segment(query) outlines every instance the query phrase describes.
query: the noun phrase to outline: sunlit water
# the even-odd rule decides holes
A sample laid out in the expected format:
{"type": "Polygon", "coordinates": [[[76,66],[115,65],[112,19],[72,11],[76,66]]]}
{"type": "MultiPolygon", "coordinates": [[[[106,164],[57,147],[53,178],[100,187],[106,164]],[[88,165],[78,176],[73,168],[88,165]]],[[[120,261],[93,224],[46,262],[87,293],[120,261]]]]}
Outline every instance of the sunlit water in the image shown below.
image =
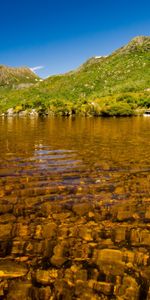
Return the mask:
{"type": "Polygon", "coordinates": [[[54,200],[59,198],[63,200],[73,197],[88,197],[92,199],[100,196],[100,192],[107,191],[112,192],[112,197],[115,198],[114,190],[117,185],[121,185],[124,190],[123,198],[133,191],[139,193],[148,193],[148,186],[142,186],[141,180],[141,191],[139,188],[141,177],[145,178],[150,172],[150,118],[139,118],[124,118],[120,119],[112,118],[108,119],[90,118],[73,119],[57,118],[47,118],[43,119],[33,118],[14,118],[0,119],[0,186],[7,198],[18,196],[23,197],[49,196],[49,200],[54,200]],[[132,176],[135,175],[134,182],[132,176]]]}
{"type": "Polygon", "coordinates": [[[133,118],[30,118],[11,117],[7,118],[0,118],[0,298],[11,300],[26,299],[30,300],[35,299],[71,300],[76,299],[86,300],[111,299],[120,299],[147,300],[149,287],[150,243],[150,229],[149,225],[150,217],[150,118],[139,117],[133,118]]]}

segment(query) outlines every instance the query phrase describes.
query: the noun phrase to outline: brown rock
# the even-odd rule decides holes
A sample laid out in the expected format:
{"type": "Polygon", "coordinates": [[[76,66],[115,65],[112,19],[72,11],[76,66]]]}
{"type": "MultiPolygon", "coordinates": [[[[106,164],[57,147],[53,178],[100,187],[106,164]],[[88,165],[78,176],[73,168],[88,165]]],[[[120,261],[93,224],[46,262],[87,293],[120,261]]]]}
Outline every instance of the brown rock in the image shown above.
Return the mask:
{"type": "Polygon", "coordinates": [[[39,289],[39,300],[50,300],[51,294],[51,290],[49,286],[42,288],[39,289]]]}
{"type": "Polygon", "coordinates": [[[116,186],[114,193],[117,194],[124,194],[124,192],[125,192],[123,187],[122,186],[118,186],[117,188],[116,186]]]}
{"type": "Polygon", "coordinates": [[[87,281],[87,270],[83,269],[79,270],[78,269],[74,276],[75,280],[78,280],[87,281]]]}
{"type": "Polygon", "coordinates": [[[57,244],[54,249],[54,254],[51,259],[52,260],[50,260],[53,265],[60,266],[63,264],[64,264],[64,263],[67,259],[66,255],[68,251],[68,246],[67,242],[63,241],[62,242],[57,244]]]}
{"type": "Polygon", "coordinates": [[[31,296],[30,295],[30,291],[32,286],[30,282],[14,282],[16,281],[12,282],[11,283],[9,287],[9,291],[7,295],[7,300],[20,300],[18,299],[25,300],[32,300],[31,296]]]}
{"type": "Polygon", "coordinates": [[[131,231],[131,235],[130,240],[131,238],[131,244],[134,245],[139,246],[137,245],[142,246],[140,245],[150,246],[150,231],[146,229],[143,230],[139,228],[135,229],[132,229],[131,231]]]}
{"type": "Polygon", "coordinates": [[[145,216],[146,219],[150,220],[150,207],[147,207],[146,211],[145,216]]]}
{"type": "Polygon", "coordinates": [[[48,216],[52,213],[52,204],[51,206],[50,202],[44,202],[41,206],[41,211],[43,215],[48,216]]]}
{"type": "Polygon", "coordinates": [[[12,225],[10,224],[1,224],[0,227],[0,240],[7,239],[11,237],[12,225]]]}
{"type": "Polygon", "coordinates": [[[113,293],[113,285],[112,283],[104,282],[98,282],[94,280],[90,280],[88,284],[89,286],[90,287],[95,290],[99,293],[101,293],[105,295],[112,295],[113,293]]]}
{"type": "Polygon", "coordinates": [[[117,295],[116,295],[118,300],[120,299],[123,300],[129,300],[127,299],[134,300],[139,300],[139,296],[140,288],[137,283],[135,279],[133,277],[129,276],[124,276],[123,282],[118,291],[117,295]]]}
{"type": "Polygon", "coordinates": [[[24,265],[16,263],[12,261],[8,260],[1,260],[0,263],[0,277],[1,279],[6,278],[15,278],[22,277],[26,275],[28,270],[27,269],[24,265]]]}
{"type": "Polygon", "coordinates": [[[127,227],[116,227],[115,230],[115,242],[119,243],[123,241],[126,241],[126,233],[127,227]]]}
{"type": "Polygon", "coordinates": [[[150,266],[147,267],[142,269],[141,272],[141,276],[145,278],[147,280],[149,280],[150,278],[150,266]]]}
{"type": "Polygon", "coordinates": [[[77,215],[81,216],[85,215],[89,212],[91,211],[92,205],[89,203],[77,203],[79,204],[74,204],[73,206],[73,210],[77,215]]]}
{"type": "Polygon", "coordinates": [[[32,299],[37,300],[46,300],[55,299],[52,297],[51,299],[51,289],[48,285],[47,287],[35,288],[37,287],[32,287],[31,291],[32,299]]]}
{"type": "Polygon", "coordinates": [[[26,224],[25,224],[20,223],[16,224],[16,226],[15,230],[16,236],[22,237],[26,237],[29,236],[30,232],[29,230],[29,226],[26,224]]]}
{"type": "Polygon", "coordinates": [[[22,255],[24,253],[25,241],[16,239],[17,240],[14,239],[12,243],[12,247],[11,254],[20,255],[22,255]]]}
{"type": "Polygon", "coordinates": [[[13,205],[11,204],[8,203],[10,202],[1,199],[0,208],[0,213],[4,214],[12,212],[13,208],[13,205]]]}
{"type": "Polygon", "coordinates": [[[36,271],[34,276],[37,283],[39,283],[43,285],[48,285],[56,280],[58,276],[58,271],[54,269],[55,270],[38,270],[36,271]]]}
{"type": "Polygon", "coordinates": [[[92,230],[84,226],[85,227],[82,227],[79,233],[79,235],[83,240],[88,241],[93,241],[92,234],[92,230]]]}
{"type": "Polygon", "coordinates": [[[54,223],[49,223],[44,225],[43,224],[42,233],[43,237],[47,239],[51,239],[56,233],[57,225],[54,223]]]}
{"type": "Polygon", "coordinates": [[[112,212],[114,217],[117,218],[118,221],[124,221],[133,219],[137,219],[138,216],[137,211],[137,205],[136,201],[132,200],[127,200],[129,201],[123,201],[120,206],[120,204],[116,205],[112,208],[112,212]]]}
{"type": "Polygon", "coordinates": [[[94,253],[93,259],[95,263],[99,266],[99,269],[103,271],[105,274],[118,275],[122,275],[124,272],[125,264],[123,261],[123,254],[120,250],[108,249],[103,249],[101,250],[95,250],[94,253]]]}
{"type": "Polygon", "coordinates": [[[42,285],[46,285],[50,284],[50,280],[49,273],[47,270],[37,270],[35,274],[35,278],[36,282],[42,284],[42,285]]]}
{"type": "Polygon", "coordinates": [[[8,288],[8,284],[7,280],[4,280],[0,282],[0,297],[3,297],[5,292],[8,288]]]}

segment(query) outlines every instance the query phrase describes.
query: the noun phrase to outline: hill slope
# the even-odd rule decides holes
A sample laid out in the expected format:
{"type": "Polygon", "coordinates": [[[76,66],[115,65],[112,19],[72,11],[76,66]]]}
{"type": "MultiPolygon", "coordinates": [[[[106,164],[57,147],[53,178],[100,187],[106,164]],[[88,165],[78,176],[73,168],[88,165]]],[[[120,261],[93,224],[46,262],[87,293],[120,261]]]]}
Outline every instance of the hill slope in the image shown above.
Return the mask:
{"type": "Polygon", "coordinates": [[[5,86],[9,87],[16,86],[20,84],[26,84],[35,83],[36,79],[38,80],[38,76],[29,69],[30,68],[25,67],[15,68],[9,67],[2,65],[0,65],[0,86],[6,87],[5,86]]]}
{"type": "Polygon", "coordinates": [[[21,105],[23,109],[36,108],[40,111],[44,111],[47,110],[53,113],[63,114],[67,115],[73,113],[94,114],[99,115],[103,114],[108,115],[130,115],[137,109],[143,107],[150,107],[150,95],[149,91],[150,87],[150,37],[145,37],[141,36],[133,39],[128,44],[106,57],[93,57],[86,62],[76,70],[63,75],[52,76],[45,80],[28,89],[19,91],[12,91],[5,95],[6,102],[4,106],[3,98],[1,95],[1,107],[5,110],[11,106],[21,105]]]}
{"type": "Polygon", "coordinates": [[[70,73],[63,76],[50,77],[42,84],[50,88],[54,95],[59,94],[67,94],[69,98],[88,96],[92,94],[99,95],[105,95],[116,92],[122,92],[142,90],[146,88],[150,87],[150,37],[137,37],[131,41],[128,45],[118,50],[111,55],[107,57],[93,58],[89,60],[84,64],[75,72],[70,73]]]}

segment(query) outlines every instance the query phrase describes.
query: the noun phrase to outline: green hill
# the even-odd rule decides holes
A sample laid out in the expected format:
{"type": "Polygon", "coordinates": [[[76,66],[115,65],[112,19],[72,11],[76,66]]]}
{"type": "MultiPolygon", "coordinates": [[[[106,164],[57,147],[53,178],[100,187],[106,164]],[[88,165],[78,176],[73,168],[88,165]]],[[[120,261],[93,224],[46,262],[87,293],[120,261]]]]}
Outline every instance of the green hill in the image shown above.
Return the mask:
{"type": "Polygon", "coordinates": [[[64,96],[73,99],[77,97],[85,97],[93,95],[98,96],[108,95],[108,94],[121,92],[140,91],[150,87],[150,37],[137,37],[131,41],[128,45],[118,50],[111,55],[107,57],[93,58],[89,60],[84,64],[75,72],[70,73],[62,76],[51,77],[43,83],[43,86],[50,88],[53,95],[57,95],[57,92],[61,98],[64,94],[64,96]]]}
{"type": "Polygon", "coordinates": [[[78,69],[62,75],[53,76],[27,89],[17,91],[13,90],[3,94],[0,98],[1,111],[18,105],[23,109],[29,109],[36,108],[40,113],[47,111],[56,114],[68,115],[76,113],[76,114],[80,113],[86,115],[130,115],[143,108],[150,108],[150,37],[145,37],[141,36],[133,39],[128,44],[106,57],[94,57],[90,59],[78,68],[78,69]]]}
{"type": "Polygon", "coordinates": [[[0,65],[0,87],[9,87],[14,88],[21,84],[23,88],[23,84],[28,84],[35,83],[38,79],[39,77],[28,68],[26,67],[14,68],[2,65],[0,65]]]}

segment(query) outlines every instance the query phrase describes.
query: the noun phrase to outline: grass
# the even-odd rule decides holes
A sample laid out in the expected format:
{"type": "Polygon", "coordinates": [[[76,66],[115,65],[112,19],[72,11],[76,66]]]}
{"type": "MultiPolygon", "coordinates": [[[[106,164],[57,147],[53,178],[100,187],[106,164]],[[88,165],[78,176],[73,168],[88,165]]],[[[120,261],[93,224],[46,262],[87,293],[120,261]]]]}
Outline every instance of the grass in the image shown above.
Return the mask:
{"type": "Polygon", "coordinates": [[[8,108],[12,107],[17,111],[36,108],[39,113],[43,113],[47,111],[54,114],[69,115],[73,113],[87,115],[104,115],[108,116],[119,115],[130,115],[135,114],[138,109],[150,107],[150,93],[148,90],[150,87],[150,37],[141,37],[131,41],[128,45],[118,50],[108,57],[96,58],[92,58],[75,71],[62,75],[53,76],[26,89],[21,89],[1,88],[0,93],[0,111],[5,112],[8,108]]]}

